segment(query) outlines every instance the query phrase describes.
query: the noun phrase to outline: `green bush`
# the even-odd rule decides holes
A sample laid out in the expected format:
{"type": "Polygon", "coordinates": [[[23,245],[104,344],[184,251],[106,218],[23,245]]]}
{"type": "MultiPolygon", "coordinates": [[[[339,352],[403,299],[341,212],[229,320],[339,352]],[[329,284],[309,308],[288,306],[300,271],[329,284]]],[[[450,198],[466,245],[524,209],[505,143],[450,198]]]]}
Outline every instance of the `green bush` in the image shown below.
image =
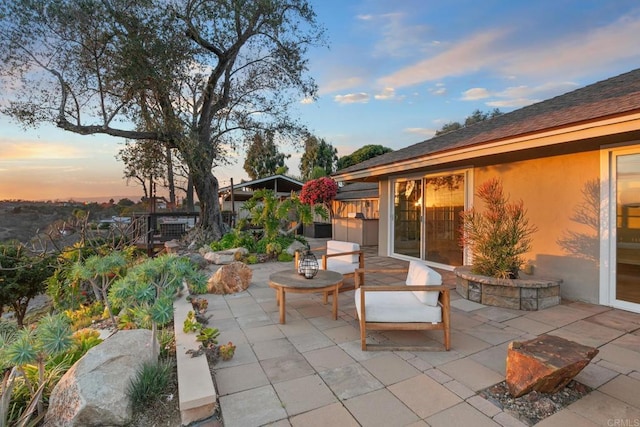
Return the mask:
{"type": "Polygon", "coordinates": [[[158,399],[167,387],[169,383],[173,369],[171,365],[168,361],[161,360],[157,363],[149,362],[143,364],[137,373],[135,378],[130,383],[127,393],[132,403],[133,410],[140,409],[148,403],[158,399]]]}
{"type": "Polygon", "coordinates": [[[258,263],[258,259],[256,255],[254,254],[250,254],[246,259],[246,263],[251,265],[256,264],[258,263]]]}
{"type": "Polygon", "coordinates": [[[256,243],[254,238],[251,233],[237,229],[233,229],[232,231],[226,234],[218,241],[210,243],[210,246],[213,251],[219,251],[233,248],[242,247],[246,248],[250,252],[256,252],[256,243]]]}
{"type": "Polygon", "coordinates": [[[288,262],[293,261],[293,259],[294,257],[288,253],[284,252],[278,255],[278,261],[281,262],[288,262]]]}

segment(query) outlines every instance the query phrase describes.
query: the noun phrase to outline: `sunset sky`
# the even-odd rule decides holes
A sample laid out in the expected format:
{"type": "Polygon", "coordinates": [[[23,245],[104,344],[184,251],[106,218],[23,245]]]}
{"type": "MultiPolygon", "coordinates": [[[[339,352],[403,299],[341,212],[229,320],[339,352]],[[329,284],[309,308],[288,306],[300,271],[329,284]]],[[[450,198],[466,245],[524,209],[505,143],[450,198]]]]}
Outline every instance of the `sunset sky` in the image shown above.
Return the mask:
{"type": "MultiPolygon", "coordinates": [[[[319,85],[320,100],[315,103],[300,102],[296,112],[317,137],[323,138],[337,148],[340,157],[366,144],[379,144],[396,149],[430,138],[444,123],[463,120],[475,110],[489,111],[494,108],[507,112],[640,67],[640,3],[636,0],[595,1],[585,0],[494,1],[410,0],[311,0],[320,21],[327,29],[330,48],[311,50],[310,73],[319,85]]],[[[123,181],[123,165],[114,158],[124,141],[107,136],[83,136],[61,131],[50,125],[24,131],[5,116],[0,116],[0,199],[53,200],[130,197],[137,201],[142,194],[141,188],[123,181]]],[[[213,170],[223,186],[247,177],[243,169],[244,151],[239,151],[235,165],[213,170]]],[[[301,152],[297,152],[286,162],[292,174],[297,175],[301,152]]],[[[280,147],[280,151],[292,153],[293,147],[280,147]]],[[[0,103],[4,104],[2,86],[0,82],[0,103]]]]}

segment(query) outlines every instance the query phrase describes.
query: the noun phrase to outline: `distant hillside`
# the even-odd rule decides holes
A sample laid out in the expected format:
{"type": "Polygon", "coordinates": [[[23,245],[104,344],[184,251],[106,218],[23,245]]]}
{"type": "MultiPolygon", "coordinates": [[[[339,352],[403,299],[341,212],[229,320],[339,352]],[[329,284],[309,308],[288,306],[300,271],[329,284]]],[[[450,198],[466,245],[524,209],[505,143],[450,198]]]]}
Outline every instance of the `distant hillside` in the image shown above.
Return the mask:
{"type": "Polygon", "coordinates": [[[45,232],[50,225],[59,220],[68,220],[72,215],[75,209],[89,210],[90,214],[90,219],[97,220],[110,217],[117,212],[112,208],[105,208],[97,204],[86,205],[81,203],[76,204],[62,203],[29,202],[23,201],[0,201],[0,241],[5,241],[14,239],[25,243],[29,241],[40,232],[45,232]]]}

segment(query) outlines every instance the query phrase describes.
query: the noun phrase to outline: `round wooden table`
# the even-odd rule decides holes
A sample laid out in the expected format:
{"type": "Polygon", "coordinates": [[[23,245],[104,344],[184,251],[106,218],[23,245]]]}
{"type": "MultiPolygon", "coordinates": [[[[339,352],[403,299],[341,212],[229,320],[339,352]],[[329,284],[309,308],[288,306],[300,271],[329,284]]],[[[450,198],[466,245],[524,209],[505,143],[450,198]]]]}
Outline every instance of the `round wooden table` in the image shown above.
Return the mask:
{"type": "Polygon", "coordinates": [[[271,274],[269,278],[269,286],[276,290],[276,297],[280,312],[280,323],[285,324],[285,294],[288,292],[296,293],[333,292],[333,318],[337,321],[338,297],[339,288],[343,283],[343,275],[337,272],[328,270],[319,270],[316,276],[311,279],[307,279],[292,269],[278,272],[271,274]]]}

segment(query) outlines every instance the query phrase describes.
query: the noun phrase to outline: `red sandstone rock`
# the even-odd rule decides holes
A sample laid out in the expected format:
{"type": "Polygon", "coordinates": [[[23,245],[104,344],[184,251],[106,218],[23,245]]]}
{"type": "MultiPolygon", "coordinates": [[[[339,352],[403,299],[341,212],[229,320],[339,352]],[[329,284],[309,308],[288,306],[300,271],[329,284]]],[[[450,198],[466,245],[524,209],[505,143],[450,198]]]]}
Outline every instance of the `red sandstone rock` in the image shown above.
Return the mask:
{"type": "Polygon", "coordinates": [[[509,391],[514,397],[519,397],[534,390],[543,393],[555,393],[567,385],[590,361],[599,352],[595,348],[586,346],[552,335],[542,335],[532,340],[524,342],[510,342],[506,363],[506,380],[509,391]]]}
{"type": "Polygon", "coordinates": [[[252,271],[248,266],[241,262],[235,262],[223,266],[214,273],[208,281],[207,288],[209,293],[218,294],[230,294],[240,292],[246,290],[248,287],[252,278],[252,271]]]}

